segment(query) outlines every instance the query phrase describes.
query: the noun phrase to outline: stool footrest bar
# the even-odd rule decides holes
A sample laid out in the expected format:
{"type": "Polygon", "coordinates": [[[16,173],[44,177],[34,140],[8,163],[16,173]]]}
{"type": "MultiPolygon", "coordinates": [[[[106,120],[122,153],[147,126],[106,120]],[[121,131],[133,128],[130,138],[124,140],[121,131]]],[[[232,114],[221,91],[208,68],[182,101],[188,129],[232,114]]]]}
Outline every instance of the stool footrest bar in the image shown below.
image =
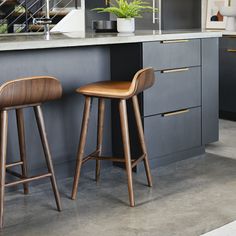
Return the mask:
{"type": "Polygon", "coordinates": [[[83,164],[87,162],[89,160],[93,159],[93,157],[97,155],[99,152],[99,150],[96,150],[87,156],[83,158],[82,163],[83,164]]]}
{"type": "Polygon", "coordinates": [[[134,168],[139,162],[143,161],[146,155],[147,154],[144,154],[141,156],[132,163],[132,168],[134,168]]]}
{"type": "MultiPolygon", "coordinates": [[[[107,161],[120,162],[124,163],[125,161],[125,159],[121,157],[121,158],[114,157],[98,156],[92,156],[88,159],[97,160],[103,160],[107,161]]],[[[146,154],[143,154],[143,155],[139,157],[136,159],[131,159],[132,164],[132,168],[134,167],[140,162],[144,159],[146,154]]]]}
{"type": "Polygon", "coordinates": [[[37,180],[48,177],[51,177],[52,175],[52,173],[48,173],[44,174],[31,177],[25,178],[23,178],[20,180],[9,183],[6,183],[5,186],[8,187],[13,186],[19,184],[25,183],[37,180]]]}
{"type": "Polygon", "coordinates": [[[9,168],[20,165],[23,165],[23,161],[16,161],[18,162],[14,162],[6,165],[6,168],[9,168]]]}
{"type": "Polygon", "coordinates": [[[110,157],[100,156],[93,156],[92,159],[95,160],[103,160],[107,161],[120,162],[125,162],[125,159],[123,158],[110,157]]]}

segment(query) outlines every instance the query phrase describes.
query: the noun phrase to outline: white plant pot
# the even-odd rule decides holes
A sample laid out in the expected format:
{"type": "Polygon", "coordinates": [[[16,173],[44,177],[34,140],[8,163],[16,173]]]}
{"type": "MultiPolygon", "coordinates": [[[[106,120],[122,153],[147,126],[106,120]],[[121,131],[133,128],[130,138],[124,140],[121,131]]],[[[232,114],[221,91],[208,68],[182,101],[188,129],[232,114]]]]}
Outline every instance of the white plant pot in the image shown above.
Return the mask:
{"type": "Polygon", "coordinates": [[[117,18],[117,31],[120,33],[131,33],[135,31],[135,19],[133,18],[117,18]]]}

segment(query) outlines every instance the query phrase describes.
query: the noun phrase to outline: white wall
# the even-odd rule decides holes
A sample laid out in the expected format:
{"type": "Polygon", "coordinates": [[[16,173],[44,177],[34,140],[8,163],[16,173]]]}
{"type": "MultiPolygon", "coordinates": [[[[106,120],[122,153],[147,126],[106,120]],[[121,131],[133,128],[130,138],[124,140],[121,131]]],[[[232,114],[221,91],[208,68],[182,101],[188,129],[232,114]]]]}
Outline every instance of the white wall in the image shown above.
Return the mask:
{"type": "Polygon", "coordinates": [[[202,0],[202,29],[205,29],[206,27],[206,20],[207,6],[207,0],[202,0]]]}

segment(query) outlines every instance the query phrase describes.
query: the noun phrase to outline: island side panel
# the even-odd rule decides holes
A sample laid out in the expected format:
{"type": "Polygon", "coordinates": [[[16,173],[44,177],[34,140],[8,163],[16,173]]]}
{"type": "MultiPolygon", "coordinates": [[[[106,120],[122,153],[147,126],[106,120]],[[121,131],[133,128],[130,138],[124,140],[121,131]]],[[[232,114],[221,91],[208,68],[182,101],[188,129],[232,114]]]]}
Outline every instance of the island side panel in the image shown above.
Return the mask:
{"type": "MultiPolygon", "coordinates": [[[[52,153],[53,161],[61,169],[55,173],[62,177],[74,175],[74,160],[75,160],[80,131],[83,109],[84,97],[75,93],[76,88],[92,82],[110,79],[110,60],[109,47],[103,46],[101,47],[86,47],[33,50],[2,52],[0,53],[1,83],[18,78],[41,75],[47,75],[54,76],[61,81],[63,89],[63,96],[60,100],[44,103],[43,108],[48,138],[52,153]]],[[[33,114],[32,109],[26,109],[25,114],[26,128],[27,158],[29,162],[29,169],[34,171],[44,167],[45,163],[38,133],[33,114]]],[[[19,159],[18,144],[15,121],[15,112],[10,112],[8,152],[8,161],[19,159]]],[[[94,105],[92,109],[86,148],[85,152],[86,154],[95,149],[96,142],[94,133],[96,129],[97,110],[96,107],[97,102],[94,99],[94,105]]],[[[104,152],[110,155],[111,149],[110,108],[106,108],[106,115],[104,139],[104,152]]],[[[91,165],[89,163],[85,166],[91,165]]]]}
{"type": "Polygon", "coordinates": [[[219,123],[218,119],[219,115],[219,42],[218,38],[211,38],[207,39],[202,39],[202,145],[204,145],[213,142],[218,141],[219,137],[219,123]]]}

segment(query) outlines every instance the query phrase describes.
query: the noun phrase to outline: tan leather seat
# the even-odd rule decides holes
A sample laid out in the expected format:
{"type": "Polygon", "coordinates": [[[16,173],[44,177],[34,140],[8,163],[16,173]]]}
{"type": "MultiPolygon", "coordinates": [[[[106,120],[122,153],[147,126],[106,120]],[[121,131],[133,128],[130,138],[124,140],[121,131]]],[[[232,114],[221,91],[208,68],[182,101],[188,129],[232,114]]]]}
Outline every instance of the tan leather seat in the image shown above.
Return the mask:
{"type": "Polygon", "coordinates": [[[84,95],[100,97],[111,97],[109,98],[118,97],[127,97],[128,93],[129,95],[129,90],[131,83],[131,82],[126,81],[122,82],[112,81],[101,81],[103,82],[99,82],[88,84],[77,89],[76,92],[80,93],[84,95]]]}
{"type": "Polygon", "coordinates": [[[80,93],[87,96],[101,97],[108,98],[113,98],[126,99],[130,98],[135,95],[152,86],[155,80],[154,72],[152,68],[146,68],[137,72],[134,77],[132,81],[133,82],[125,81],[104,81],[88,84],[77,89],[76,88],[76,92],[80,93]]]}

